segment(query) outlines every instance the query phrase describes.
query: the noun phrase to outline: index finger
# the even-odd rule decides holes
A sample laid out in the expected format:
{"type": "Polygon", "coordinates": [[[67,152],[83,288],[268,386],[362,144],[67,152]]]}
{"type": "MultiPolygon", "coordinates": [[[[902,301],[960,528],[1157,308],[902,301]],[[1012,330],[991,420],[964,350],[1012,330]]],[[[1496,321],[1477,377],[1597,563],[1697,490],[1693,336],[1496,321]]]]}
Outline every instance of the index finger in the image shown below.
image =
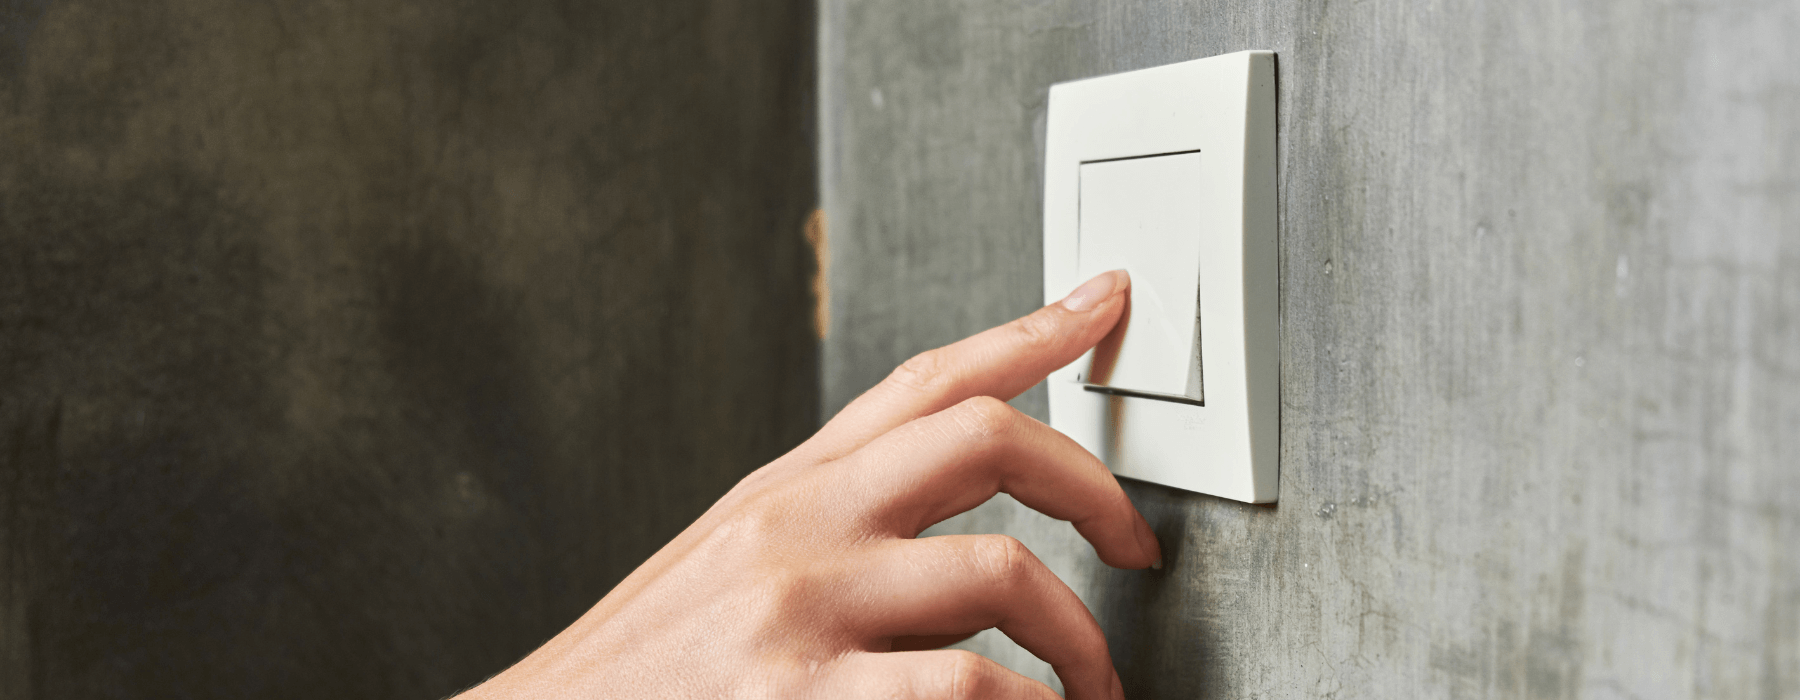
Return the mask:
{"type": "Polygon", "coordinates": [[[820,460],[842,457],[898,426],[980,395],[1008,401],[1045,378],[1052,371],[1071,363],[1106,336],[1119,319],[1130,280],[1125,270],[1113,270],[1094,277],[1061,301],[1042,308],[1029,315],[941,348],[927,351],[908,360],[876,386],[854,400],[826,424],[803,448],[820,460]]]}

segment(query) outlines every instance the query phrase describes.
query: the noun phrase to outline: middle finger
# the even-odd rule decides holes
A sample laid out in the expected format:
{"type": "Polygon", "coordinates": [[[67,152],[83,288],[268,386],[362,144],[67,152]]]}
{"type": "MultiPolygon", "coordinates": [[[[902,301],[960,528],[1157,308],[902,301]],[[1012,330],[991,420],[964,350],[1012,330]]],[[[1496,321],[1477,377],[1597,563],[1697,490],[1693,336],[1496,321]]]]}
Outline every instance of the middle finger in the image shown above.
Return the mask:
{"type": "Polygon", "coordinates": [[[1070,438],[991,397],[977,397],[940,412],[903,425],[829,467],[829,477],[840,482],[839,491],[858,495],[848,501],[884,530],[901,537],[913,537],[931,525],[983,503],[1001,491],[1009,494],[1025,505],[1057,519],[1070,521],[1107,564],[1121,568],[1145,568],[1159,562],[1160,550],[1153,533],[1104,464],[1070,438]]]}

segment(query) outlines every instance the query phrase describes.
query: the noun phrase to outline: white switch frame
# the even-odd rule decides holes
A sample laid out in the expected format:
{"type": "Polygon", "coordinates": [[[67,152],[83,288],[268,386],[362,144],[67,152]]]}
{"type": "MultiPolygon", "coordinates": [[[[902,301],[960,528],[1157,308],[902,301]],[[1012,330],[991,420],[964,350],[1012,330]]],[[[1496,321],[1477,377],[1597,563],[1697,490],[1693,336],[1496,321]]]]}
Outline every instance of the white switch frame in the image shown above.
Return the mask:
{"type": "Polygon", "coordinates": [[[1050,423],[1100,457],[1116,474],[1245,502],[1264,503],[1278,499],[1279,453],[1279,290],[1276,213],[1275,55],[1266,51],[1248,51],[1055,85],[1050,89],[1045,162],[1044,239],[1046,304],[1060,300],[1083,281],[1078,274],[1079,170],[1083,162],[1200,151],[1204,175],[1200,286],[1201,355],[1205,386],[1203,405],[1087,390],[1077,377],[1087,357],[1052,373],[1048,379],[1050,423]]]}

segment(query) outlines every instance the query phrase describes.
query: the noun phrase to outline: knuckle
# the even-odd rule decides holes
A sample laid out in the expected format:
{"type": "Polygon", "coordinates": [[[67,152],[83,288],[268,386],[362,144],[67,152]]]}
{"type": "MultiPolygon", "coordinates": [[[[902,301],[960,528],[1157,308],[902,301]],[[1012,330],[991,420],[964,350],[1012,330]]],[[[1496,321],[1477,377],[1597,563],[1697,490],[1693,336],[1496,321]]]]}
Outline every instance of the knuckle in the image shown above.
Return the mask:
{"type": "Polygon", "coordinates": [[[785,499],[767,489],[745,492],[723,516],[708,538],[733,551],[755,551],[786,540],[792,508],[784,503],[785,499]]]}
{"type": "Polygon", "coordinates": [[[1020,344],[1030,349],[1042,349],[1055,345],[1061,336],[1061,326],[1057,317],[1047,313],[1033,313],[1015,320],[1010,323],[1018,337],[1020,344]]]}
{"type": "Polygon", "coordinates": [[[993,675],[989,666],[992,662],[983,656],[967,650],[952,650],[947,653],[944,681],[947,691],[943,697],[947,700],[972,700],[987,696],[989,682],[993,675]]]}
{"type": "Polygon", "coordinates": [[[771,625],[770,629],[791,629],[793,621],[809,617],[816,611],[822,609],[831,587],[824,577],[803,569],[774,571],[763,577],[761,585],[761,613],[771,625]]]}
{"type": "Polygon", "coordinates": [[[948,375],[943,349],[932,349],[914,356],[896,368],[888,377],[888,381],[897,386],[921,392],[927,392],[940,387],[947,381],[948,375]]]}
{"type": "Polygon", "coordinates": [[[740,585],[730,598],[730,614],[761,635],[786,636],[797,630],[825,630],[832,622],[831,616],[822,612],[833,609],[837,600],[836,578],[830,571],[818,571],[805,567],[793,567],[765,561],[744,567],[751,578],[740,585]]]}
{"type": "Polygon", "coordinates": [[[1016,423],[1018,412],[1006,403],[996,398],[988,396],[978,396],[962,401],[957,407],[954,415],[958,423],[975,439],[985,441],[1002,435],[1012,430],[1016,423]]]}
{"type": "Polygon", "coordinates": [[[1032,575],[1036,558],[1021,541],[1007,535],[983,535],[974,540],[972,553],[977,567],[989,579],[1000,586],[1009,588],[1020,584],[1032,575]]]}

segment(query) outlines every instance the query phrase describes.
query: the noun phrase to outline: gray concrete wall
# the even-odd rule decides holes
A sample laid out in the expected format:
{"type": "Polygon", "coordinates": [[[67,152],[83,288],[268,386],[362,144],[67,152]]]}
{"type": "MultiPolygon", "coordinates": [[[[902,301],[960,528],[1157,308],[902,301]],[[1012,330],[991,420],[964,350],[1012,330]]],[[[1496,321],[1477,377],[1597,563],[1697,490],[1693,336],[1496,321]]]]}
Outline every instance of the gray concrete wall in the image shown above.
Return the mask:
{"type": "MultiPolygon", "coordinates": [[[[911,354],[1028,312],[1040,302],[1040,169],[1046,89],[1051,83],[1245,49],[1279,51],[1282,314],[1282,500],[1262,508],[1131,482],[1126,487],[1162,536],[1172,566],[1160,573],[1107,571],[1070,529],[1001,499],[938,529],[1016,534],[1071,583],[1101,617],[1131,697],[1800,698],[1800,113],[1800,4],[1775,0],[1722,0],[1706,3],[1533,0],[1439,2],[824,0],[821,13],[822,194],[830,226],[832,326],[824,348],[824,409],[831,413],[911,354]]],[[[990,632],[968,644],[1043,678],[1048,671],[990,632]]],[[[1041,418],[1045,399],[1034,391],[1017,403],[1041,418]]]]}
{"type": "Polygon", "coordinates": [[[0,0],[0,698],[428,698],[444,696],[501,669],[570,622],[743,475],[803,439],[817,422],[816,350],[803,223],[816,198],[811,123],[812,6],[803,0],[646,0],[635,2],[379,0],[0,0]]]}

